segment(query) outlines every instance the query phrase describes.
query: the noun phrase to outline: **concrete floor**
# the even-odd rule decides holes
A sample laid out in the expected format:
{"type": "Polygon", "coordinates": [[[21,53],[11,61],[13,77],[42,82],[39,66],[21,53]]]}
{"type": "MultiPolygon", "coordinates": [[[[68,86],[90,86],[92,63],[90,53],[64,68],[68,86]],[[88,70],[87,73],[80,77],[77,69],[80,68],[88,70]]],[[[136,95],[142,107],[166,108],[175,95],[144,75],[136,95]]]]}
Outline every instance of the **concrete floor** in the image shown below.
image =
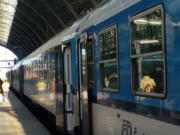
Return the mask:
{"type": "Polygon", "coordinates": [[[0,135],[51,135],[50,133],[33,115],[16,97],[12,92],[9,92],[9,100],[5,101],[7,102],[0,103],[0,135]]]}

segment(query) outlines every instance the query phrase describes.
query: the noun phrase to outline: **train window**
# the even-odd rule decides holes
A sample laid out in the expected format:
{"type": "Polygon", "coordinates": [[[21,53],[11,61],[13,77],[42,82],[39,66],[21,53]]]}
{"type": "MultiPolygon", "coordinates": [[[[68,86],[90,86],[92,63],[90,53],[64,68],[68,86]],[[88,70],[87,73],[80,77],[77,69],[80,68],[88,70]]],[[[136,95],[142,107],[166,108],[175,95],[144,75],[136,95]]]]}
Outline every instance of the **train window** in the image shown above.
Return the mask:
{"type": "Polygon", "coordinates": [[[85,42],[81,42],[80,45],[81,49],[80,47],[81,52],[80,50],[81,60],[81,83],[84,88],[86,85],[86,49],[85,42]]]}
{"type": "Polygon", "coordinates": [[[44,69],[43,67],[44,71],[44,80],[48,81],[48,53],[46,53],[44,57],[44,69]]]}
{"type": "Polygon", "coordinates": [[[163,14],[163,9],[161,5],[157,5],[159,6],[154,7],[135,16],[131,17],[130,21],[131,51],[131,57],[132,85],[133,92],[137,95],[145,95],[157,97],[164,97],[165,95],[165,65],[164,44],[164,36],[163,27],[164,23],[163,14]]]}
{"type": "Polygon", "coordinates": [[[99,34],[99,38],[100,54],[100,81],[101,87],[103,91],[117,92],[118,90],[118,72],[117,65],[118,67],[117,52],[117,29],[115,25],[112,26],[106,29],[101,31],[99,34]]]}
{"type": "Polygon", "coordinates": [[[88,40],[88,68],[89,82],[89,86],[90,88],[94,88],[94,53],[93,48],[94,50],[93,45],[93,39],[91,38],[89,39],[88,40]]]}

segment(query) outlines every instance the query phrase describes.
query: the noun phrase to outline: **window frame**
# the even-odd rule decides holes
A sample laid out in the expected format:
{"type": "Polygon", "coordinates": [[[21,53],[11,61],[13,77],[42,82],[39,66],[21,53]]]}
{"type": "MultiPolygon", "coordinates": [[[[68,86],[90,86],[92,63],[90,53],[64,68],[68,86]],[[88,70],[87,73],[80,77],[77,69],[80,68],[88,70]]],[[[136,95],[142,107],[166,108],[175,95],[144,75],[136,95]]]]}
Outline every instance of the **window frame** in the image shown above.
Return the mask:
{"type": "Polygon", "coordinates": [[[119,84],[120,86],[119,82],[120,78],[119,80],[119,67],[118,69],[119,65],[119,56],[118,58],[119,54],[119,52],[118,48],[119,50],[118,43],[118,29],[117,24],[113,24],[109,26],[104,28],[103,29],[99,31],[98,36],[98,40],[99,56],[99,71],[100,87],[100,91],[104,92],[113,93],[119,93],[119,87],[120,89],[119,84]],[[109,31],[113,29],[115,29],[116,33],[115,38],[116,36],[116,58],[105,60],[101,60],[100,57],[100,43],[99,39],[100,35],[109,31]],[[117,89],[107,88],[103,88],[101,85],[101,74],[100,76],[101,72],[101,64],[103,63],[107,63],[109,62],[117,62],[117,89]]]}
{"type": "Polygon", "coordinates": [[[139,12],[129,17],[129,28],[130,44],[129,42],[130,50],[130,56],[131,72],[131,89],[132,93],[136,96],[140,96],[154,98],[165,98],[167,93],[166,84],[166,60],[165,43],[165,19],[164,14],[165,16],[164,9],[164,8],[162,4],[159,4],[154,6],[139,12]],[[152,13],[157,10],[161,10],[162,20],[162,29],[161,27],[162,35],[162,50],[160,51],[151,52],[140,54],[132,55],[131,48],[131,31],[131,22],[134,20],[144,16],[152,13]],[[139,91],[134,90],[133,81],[133,67],[132,60],[139,58],[144,58],[150,56],[160,55],[161,54],[162,54],[164,59],[163,60],[163,64],[164,68],[163,72],[164,78],[163,83],[164,81],[164,93],[150,93],[139,91]]]}

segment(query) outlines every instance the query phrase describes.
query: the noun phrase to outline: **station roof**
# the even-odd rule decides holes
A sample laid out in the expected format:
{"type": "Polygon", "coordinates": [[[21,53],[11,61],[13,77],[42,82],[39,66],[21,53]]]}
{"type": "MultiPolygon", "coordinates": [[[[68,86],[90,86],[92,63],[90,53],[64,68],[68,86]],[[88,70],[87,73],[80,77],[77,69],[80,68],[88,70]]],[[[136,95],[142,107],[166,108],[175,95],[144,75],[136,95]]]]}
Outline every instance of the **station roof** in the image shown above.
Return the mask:
{"type": "Polygon", "coordinates": [[[102,0],[0,0],[0,44],[5,47],[9,49],[17,55],[19,59],[23,58],[39,47],[51,38],[64,29],[69,26],[82,15],[86,14],[86,12],[92,9],[98,5],[102,0]]]}

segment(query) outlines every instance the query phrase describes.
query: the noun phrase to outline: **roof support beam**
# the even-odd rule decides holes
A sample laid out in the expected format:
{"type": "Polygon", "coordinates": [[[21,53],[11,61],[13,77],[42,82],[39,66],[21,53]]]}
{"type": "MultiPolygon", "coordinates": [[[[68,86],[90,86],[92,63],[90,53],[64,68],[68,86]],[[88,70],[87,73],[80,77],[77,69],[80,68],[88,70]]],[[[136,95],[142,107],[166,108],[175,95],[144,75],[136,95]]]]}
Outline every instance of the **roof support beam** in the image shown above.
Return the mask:
{"type": "Polygon", "coordinates": [[[23,39],[20,38],[20,34],[13,31],[9,32],[14,35],[16,38],[14,38],[18,41],[21,41],[23,39]]]}
{"type": "MultiPolygon", "coordinates": [[[[23,46],[22,44],[21,47],[22,48],[18,48],[12,47],[15,49],[20,49],[25,50],[23,52],[24,56],[28,54],[30,52],[30,48],[29,50],[28,48],[23,46]]],[[[19,40],[15,39],[15,42],[16,40],[18,44],[19,42],[19,40]]],[[[26,43],[25,42],[25,44],[26,44],[26,43]]],[[[21,51],[21,53],[22,53],[22,52],[21,51]]]]}
{"type": "MultiPolygon", "coordinates": [[[[19,49],[23,49],[24,51],[23,52],[24,56],[28,54],[30,50],[31,49],[27,49],[29,48],[23,46],[22,44],[21,47],[22,48],[18,48],[14,47],[14,44],[11,48],[15,49],[15,50],[19,49]]],[[[15,39],[16,42],[19,43],[19,40],[15,39]]],[[[22,53],[22,52],[21,51],[21,53],[22,53]]]]}
{"type": "Polygon", "coordinates": [[[49,10],[56,18],[61,25],[61,26],[65,27],[65,25],[63,21],[58,17],[51,7],[44,2],[44,0],[39,0],[40,2],[46,6],[49,10]]]}
{"type": "Polygon", "coordinates": [[[46,24],[54,34],[55,36],[56,33],[54,29],[49,23],[46,19],[47,18],[45,18],[36,10],[30,5],[23,0],[19,0],[19,2],[22,2],[25,6],[30,8],[33,12],[39,16],[46,24]]]}
{"type": "Polygon", "coordinates": [[[45,43],[44,42],[39,35],[40,34],[35,33],[37,32],[33,30],[35,29],[33,28],[28,24],[24,22],[24,21],[20,19],[16,16],[15,15],[15,19],[17,19],[20,23],[24,25],[36,35],[41,42],[41,43],[45,43]]]}
{"type": "Polygon", "coordinates": [[[25,46],[26,50],[32,50],[34,49],[30,47],[31,45],[30,41],[28,44],[27,40],[28,42],[29,40],[25,38],[22,39],[17,36],[20,34],[16,34],[14,31],[12,34],[13,35],[17,38],[15,39],[19,39],[17,40],[19,44],[19,42],[19,40],[21,44],[20,44],[23,48],[22,42],[25,41],[26,45],[26,48],[25,46]]]}
{"type": "Polygon", "coordinates": [[[31,48],[32,46],[34,50],[36,47],[37,49],[38,45],[35,46],[33,43],[32,45],[33,41],[36,45],[37,44],[35,40],[31,37],[29,37],[30,35],[24,31],[24,29],[19,26],[20,25],[14,24],[17,26],[13,28],[13,32],[15,29],[16,33],[18,33],[19,36],[22,36],[26,39],[28,36],[28,41],[31,40],[30,44],[31,46],[31,48]]]}
{"type": "Polygon", "coordinates": [[[67,0],[62,0],[66,5],[67,7],[74,17],[76,20],[78,17],[78,15],[71,5],[69,3],[67,0]]]}
{"type": "Polygon", "coordinates": [[[24,30],[23,28],[18,25],[14,23],[16,27],[13,28],[13,32],[15,30],[17,34],[18,32],[20,37],[21,36],[25,37],[23,36],[28,37],[29,41],[30,39],[32,43],[35,43],[31,46],[34,48],[36,48],[40,45],[35,41],[37,40],[33,40],[35,39],[29,34],[25,31],[24,30]],[[19,32],[20,30],[20,34],[19,32]]]}
{"type": "Polygon", "coordinates": [[[92,3],[94,7],[98,4],[98,2],[94,0],[91,0],[91,4],[92,3]]]}
{"type": "Polygon", "coordinates": [[[48,38],[47,32],[46,34],[43,28],[42,30],[42,27],[37,23],[35,23],[37,22],[33,20],[32,17],[27,14],[19,9],[20,8],[16,8],[16,12],[17,10],[18,12],[26,17],[28,18],[26,19],[28,19],[34,24],[38,27],[45,37],[48,38]]]}

